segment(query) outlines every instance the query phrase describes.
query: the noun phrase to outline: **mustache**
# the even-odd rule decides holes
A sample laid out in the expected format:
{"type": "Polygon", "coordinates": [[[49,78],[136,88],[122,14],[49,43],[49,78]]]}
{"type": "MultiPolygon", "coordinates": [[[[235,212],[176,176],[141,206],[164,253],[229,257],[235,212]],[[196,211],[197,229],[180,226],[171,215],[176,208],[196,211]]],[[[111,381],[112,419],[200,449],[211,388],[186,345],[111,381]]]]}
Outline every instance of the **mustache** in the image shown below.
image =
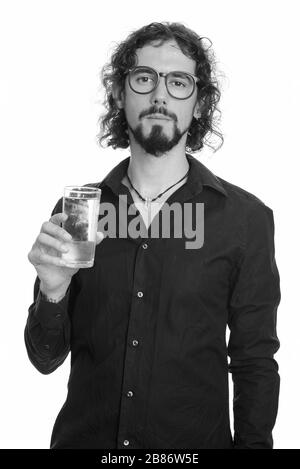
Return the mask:
{"type": "Polygon", "coordinates": [[[163,107],[152,106],[152,107],[147,110],[141,112],[141,113],[139,117],[141,120],[142,118],[152,114],[161,114],[172,119],[176,122],[177,122],[177,117],[174,113],[170,113],[163,107]]]}

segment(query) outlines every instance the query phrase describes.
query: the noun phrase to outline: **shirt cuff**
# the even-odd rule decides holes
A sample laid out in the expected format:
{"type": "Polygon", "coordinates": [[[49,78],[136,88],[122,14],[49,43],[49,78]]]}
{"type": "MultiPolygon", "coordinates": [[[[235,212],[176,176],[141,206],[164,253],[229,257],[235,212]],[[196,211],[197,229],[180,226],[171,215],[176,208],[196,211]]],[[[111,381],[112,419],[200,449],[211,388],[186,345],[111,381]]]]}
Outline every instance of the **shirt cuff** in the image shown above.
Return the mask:
{"type": "Polygon", "coordinates": [[[39,290],[34,311],[34,316],[44,328],[51,329],[61,329],[62,325],[68,316],[69,286],[65,295],[59,302],[53,302],[47,301],[41,291],[39,290]]]}

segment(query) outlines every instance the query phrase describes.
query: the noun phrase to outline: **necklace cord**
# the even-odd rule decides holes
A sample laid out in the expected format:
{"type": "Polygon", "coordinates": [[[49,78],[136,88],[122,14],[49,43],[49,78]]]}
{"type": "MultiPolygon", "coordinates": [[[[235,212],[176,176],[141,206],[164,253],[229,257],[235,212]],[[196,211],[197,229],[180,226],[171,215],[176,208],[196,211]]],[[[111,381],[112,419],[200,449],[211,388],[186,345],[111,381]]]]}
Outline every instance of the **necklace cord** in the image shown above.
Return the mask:
{"type": "Polygon", "coordinates": [[[190,168],[189,168],[186,174],[180,179],[169,187],[164,191],[159,194],[159,195],[152,199],[147,199],[142,196],[133,185],[130,179],[128,173],[128,169],[126,174],[131,187],[134,190],[141,200],[148,203],[152,202],[156,200],[160,197],[166,192],[183,180],[187,175],[189,171],[190,168]]]}

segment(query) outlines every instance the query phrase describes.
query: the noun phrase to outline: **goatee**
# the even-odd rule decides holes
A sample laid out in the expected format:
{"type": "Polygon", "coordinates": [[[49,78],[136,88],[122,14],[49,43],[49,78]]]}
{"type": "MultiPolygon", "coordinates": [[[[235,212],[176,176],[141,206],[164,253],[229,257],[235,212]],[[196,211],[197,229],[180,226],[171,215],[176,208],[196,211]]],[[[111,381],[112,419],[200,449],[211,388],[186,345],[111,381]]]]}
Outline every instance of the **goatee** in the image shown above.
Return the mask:
{"type": "Polygon", "coordinates": [[[142,128],[141,124],[134,129],[129,126],[130,129],[136,141],[145,151],[145,152],[154,156],[158,157],[167,152],[171,150],[180,140],[184,134],[188,129],[187,129],[182,132],[181,133],[175,124],[174,132],[172,138],[168,138],[163,132],[163,127],[160,125],[154,124],[149,135],[150,136],[145,137],[142,128]]]}

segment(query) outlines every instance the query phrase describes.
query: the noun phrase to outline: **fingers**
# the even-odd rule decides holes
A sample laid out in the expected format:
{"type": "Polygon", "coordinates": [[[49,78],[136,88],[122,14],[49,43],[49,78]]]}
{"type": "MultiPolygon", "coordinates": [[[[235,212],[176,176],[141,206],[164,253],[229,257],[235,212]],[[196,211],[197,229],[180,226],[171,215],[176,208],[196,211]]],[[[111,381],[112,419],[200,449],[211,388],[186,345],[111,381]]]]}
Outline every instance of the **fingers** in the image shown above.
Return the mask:
{"type": "Polygon", "coordinates": [[[64,221],[68,218],[68,215],[62,212],[58,213],[57,213],[52,216],[51,217],[49,220],[50,221],[53,223],[58,224],[58,225],[64,221]]]}
{"type": "MultiPolygon", "coordinates": [[[[66,264],[65,260],[61,258],[61,254],[69,251],[68,243],[72,240],[72,236],[63,228],[59,225],[66,220],[68,216],[64,213],[58,213],[54,215],[47,221],[42,224],[41,230],[28,256],[29,261],[34,265],[45,264],[49,264],[57,266],[65,266],[66,264]]],[[[96,244],[98,245],[104,238],[104,233],[99,231],[96,236],[96,244]]]]}
{"type": "Polygon", "coordinates": [[[69,251],[67,244],[72,240],[72,236],[65,230],[58,225],[67,219],[67,215],[63,213],[59,213],[52,216],[49,221],[43,223],[39,234],[31,250],[28,255],[28,258],[31,263],[35,265],[44,264],[50,264],[58,266],[64,265],[64,261],[61,257],[61,253],[65,253],[69,251]]]}
{"type": "Polygon", "coordinates": [[[72,240],[72,237],[66,230],[59,226],[60,224],[61,223],[67,219],[67,215],[63,213],[59,213],[52,216],[49,221],[43,223],[42,227],[41,228],[41,233],[45,233],[52,236],[60,238],[61,240],[70,241],[72,240]]]}
{"type": "Polygon", "coordinates": [[[47,234],[43,232],[42,232],[38,235],[37,240],[37,242],[41,244],[49,247],[54,248],[58,251],[64,253],[64,252],[68,252],[69,249],[65,240],[61,241],[61,240],[47,234]]]}
{"type": "Polygon", "coordinates": [[[65,264],[65,260],[61,258],[50,255],[43,252],[40,252],[38,256],[34,256],[34,254],[30,253],[28,254],[28,258],[31,263],[35,265],[44,264],[48,264],[61,267],[66,265],[65,264]]]}

